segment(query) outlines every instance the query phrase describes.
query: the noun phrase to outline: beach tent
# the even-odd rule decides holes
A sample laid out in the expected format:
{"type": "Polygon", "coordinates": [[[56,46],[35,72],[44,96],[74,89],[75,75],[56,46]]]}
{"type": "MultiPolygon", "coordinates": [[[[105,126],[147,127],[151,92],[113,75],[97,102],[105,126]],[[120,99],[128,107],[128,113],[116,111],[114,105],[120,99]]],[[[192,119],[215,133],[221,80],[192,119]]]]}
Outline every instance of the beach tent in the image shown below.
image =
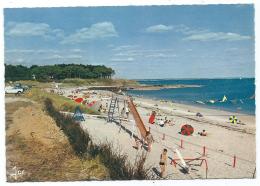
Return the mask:
{"type": "Polygon", "coordinates": [[[74,100],[75,102],[80,103],[83,101],[83,98],[78,98],[74,100]]]}
{"type": "Polygon", "coordinates": [[[182,126],[181,129],[181,134],[184,135],[189,136],[193,134],[194,130],[194,129],[191,125],[187,124],[186,124],[182,126]]]}
{"type": "Polygon", "coordinates": [[[78,105],[75,109],[75,110],[74,114],[72,118],[77,121],[85,121],[85,120],[81,111],[78,105]]]}

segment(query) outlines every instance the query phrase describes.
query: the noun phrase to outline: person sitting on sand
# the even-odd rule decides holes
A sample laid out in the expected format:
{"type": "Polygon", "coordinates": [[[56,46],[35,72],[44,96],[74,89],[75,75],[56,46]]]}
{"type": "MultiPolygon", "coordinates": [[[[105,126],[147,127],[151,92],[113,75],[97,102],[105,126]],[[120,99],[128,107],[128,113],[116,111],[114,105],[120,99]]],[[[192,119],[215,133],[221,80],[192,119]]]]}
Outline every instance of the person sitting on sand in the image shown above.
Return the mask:
{"type": "Polygon", "coordinates": [[[158,123],[161,127],[164,127],[165,123],[163,120],[164,119],[160,119],[158,123]]]}
{"type": "Polygon", "coordinates": [[[167,164],[167,149],[163,149],[163,151],[161,155],[160,156],[160,162],[159,163],[161,171],[160,175],[162,178],[165,177],[166,168],[167,164]]]}
{"type": "Polygon", "coordinates": [[[174,124],[172,120],[168,120],[168,124],[169,126],[173,126],[174,124]]]}
{"type": "Polygon", "coordinates": [[[201,131],[203,132],[199,132],[197,133],[201,136],[207,136],[207,134],[205,130],[201,131]]]}

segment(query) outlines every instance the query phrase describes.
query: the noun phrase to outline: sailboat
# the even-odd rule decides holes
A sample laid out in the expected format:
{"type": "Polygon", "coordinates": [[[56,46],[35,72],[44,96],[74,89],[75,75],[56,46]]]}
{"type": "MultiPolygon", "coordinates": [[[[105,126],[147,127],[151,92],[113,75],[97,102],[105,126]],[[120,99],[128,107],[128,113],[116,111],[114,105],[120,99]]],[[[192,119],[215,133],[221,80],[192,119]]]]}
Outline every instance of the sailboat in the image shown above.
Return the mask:
{"type": "Polygon", "coordinates": [[[226,102],[228,100],[226,96],[224,95],[221,101],[219,102],[226,102]]]}

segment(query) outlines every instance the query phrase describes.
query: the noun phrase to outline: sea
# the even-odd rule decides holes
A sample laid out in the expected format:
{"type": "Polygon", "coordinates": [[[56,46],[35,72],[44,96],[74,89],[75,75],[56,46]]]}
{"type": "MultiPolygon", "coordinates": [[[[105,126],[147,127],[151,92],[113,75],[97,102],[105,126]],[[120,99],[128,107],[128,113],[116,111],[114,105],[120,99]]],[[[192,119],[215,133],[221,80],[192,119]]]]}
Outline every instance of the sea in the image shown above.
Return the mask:
{"type": "Polygon", "coordinates": [[[147,85],[200,85],[200,87],[188,88],[176,88],[156,90],[129,90],[128,93],[130,95],[158,100],[162,100],[173,101],[173,102],[209,108],[229,111],[243,114],[255,115],[255,78],[238,78],[236,79],[181,79],[176,80],[170,79],[155,79],[137,80],[139,83],[147,85]],[[225,95],[226,99],[222,100],[225,95]]]}

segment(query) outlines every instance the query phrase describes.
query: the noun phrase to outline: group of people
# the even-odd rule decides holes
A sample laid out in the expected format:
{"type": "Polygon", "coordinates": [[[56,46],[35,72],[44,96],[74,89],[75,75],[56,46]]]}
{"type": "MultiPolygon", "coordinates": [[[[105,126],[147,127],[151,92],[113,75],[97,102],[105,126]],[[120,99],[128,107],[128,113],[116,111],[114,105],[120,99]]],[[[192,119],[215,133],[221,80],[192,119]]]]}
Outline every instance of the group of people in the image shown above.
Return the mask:
{"type": "Polygon", "coordinates": [[[174,125],[171,120],[169,120],[168,121],[167,116],[163,119],[163,118],[156,119],[156,115],[157,115],[156,111],[152,111],[152,114],[151,114],[148,122],[151,124],[157,124],[162,127],[167,126],[167,125],[172,126],[174,125]]]}

